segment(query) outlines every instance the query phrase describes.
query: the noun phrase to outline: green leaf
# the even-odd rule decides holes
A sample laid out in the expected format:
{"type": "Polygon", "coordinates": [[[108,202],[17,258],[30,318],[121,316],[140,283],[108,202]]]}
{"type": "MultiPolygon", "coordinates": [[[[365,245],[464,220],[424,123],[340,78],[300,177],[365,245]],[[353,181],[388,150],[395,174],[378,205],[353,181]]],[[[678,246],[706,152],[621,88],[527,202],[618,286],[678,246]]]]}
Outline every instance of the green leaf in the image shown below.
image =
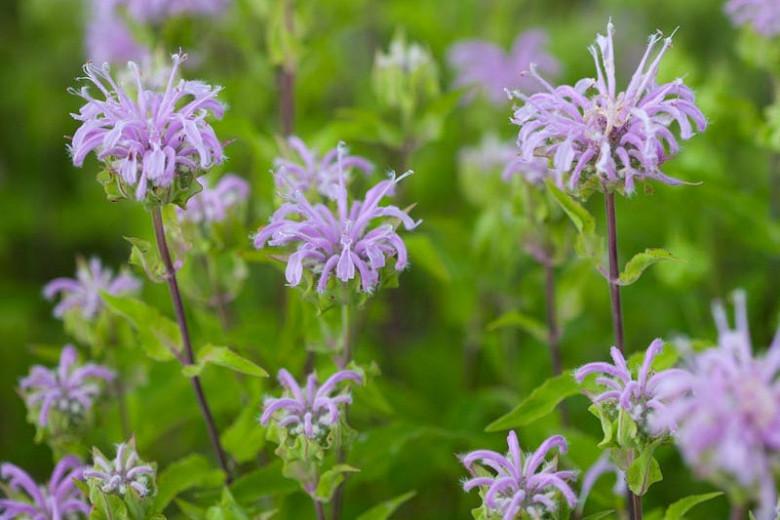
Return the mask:
{"type": "Polygon", "coordinates": [[[316,498],[325,503],[329,502],[337,488],[345,479],[345,473],[358,472],[360,470],[346,464],[338,464],[326,471],[320,477],[315,492],[316,498]]]}
{"type": "Polygon", "coordinates": [[[221,485],[224,480],[224,473],[220,470],[213,468],[205,457],[195,454],[186,457],[169,465],[158,477],[158,491],[155,501],[155,511],[162,512],[176,496],[186,490],[196,487],[212,487],[221,485]]]}
{"type": "Polygon", "coordinates": [[[257,417],[260,409],[259,402],[253,401],[248,406],[244,406],[240,414],[229,428],[225,430],[221,437],[221,439],[224,449],[239,463],[247,462],[253,460],[265,444],[265,430],[259,426],[257,417]]]}
{"type": "Polygon", "coordinates": [[[230,485],[230,488],[237,501],[242,504],[248,504],[256,502],[264,497],[274,495],[284,495],[292,493],[300,489],[299,485],[296,481],[285,478],[282,474],[283,461],[277,459],[267,465],[241,476],[230,485]]]}
{"type": "Polygon", "coordinates": [[[211,364],[232,370],[236,372],[255,377],[268,377],[268,373],[264,369],[226,347],[210,345],[206,345],[197,353],[197,361],[195,364],[184,366],[181,372],[188,377],[193,377],[200,374],[207,364],[211,364]]]}
{"type": "Polygon", "coordinates": [[[653,249],[647,249],[643,252],[634,255],[627,263],[623,271],[619,276],[618,281],[618,285],[630,285],[637,281],[645,270],[656,263],[663,261],[671,261],[678,260],[668,251],[664,249],[657,248],[653,249]]]}
{"type": "Polygon", "coordinates": [[[595,234],[596,225],[594,217],[578,202],[573,198],[555,186],[556,185],[548,180],[547,186],[554,199],[560,206],[573,223],[580,234],[587,235],[595,234]]]}
{"type": "Polygon", "coordinates": [[[516,427],[528,425],[552,412],[561,401],[570,396],[578,394],[580,390],[579,386],[574,377],[572,372],[566,372],[560,375],[550,378],[537,388],[513,410],[489,424],[486,429],[487,432],[492,432],[510,429],[516,427]]]}
{"type": "Polygon", "coordinates": [[[635,445],[635,440],[638,430],[636,423],[631,417],[628,412],[621,408],[618,414],[617,429],[617,442],[622,447],[631,447],[635,445]]]}
{"type": "Polygon", "coordinates": [[[607,510],[603,511],[589,515],[583,518],[583,520],[599,520],[607,518],[611,518],[615,516],[615,510],[607,510]]]}
{"type": "Polygon", "coordinates": [[[692,495],[679,500],[673,503],[667,508],[664,520],[683,520],[685,515],[689,510],[702,503],[707,502],[724,494],[721,492],[712,492],[710,493],[692,495]]]}
{"type": "Polygon", "coordinates": [[[615,429],[612,421],[601,407],[592,404],[588,409],[588,411],[599,419],[602,430],[603,436],[602,440],[599,442],[598,447],[602,449],[612,446],[615,432],[615,429]]]}
{"type": "Polygon", "coordinates": [[[662,480],[663,476],[661,472],[660,466],[652,454],[654,450],[652,447],[644,450],[641,453],[630,465],[626,474],[629,487],[633,493],[640,496],[644,495],[651,485],[662,480]]]}
{"type": "Polygon", "coordinates": [[[547,342],[548,332],[546,326],[536,319],[516,310],[512,310],[503,314],[487,325],[487,330],[492,331],[503,328],[510,327],[516,327],[521,329],[541,342],[547,342]]]}
{"type": "Polygon", "coordinates": [[[373,507],[362,514],[356,520],[386,520],[403,504],[412,498],[416,495],[416,491],[410,491],[386,501],[385,501],[373,507]]]}
{"type": "Polygon", "coordinates": [[[135,298],[128,296],[114,296],[102,290],[101,298],[112,312],[124,318],[137,330],[139,343],[149,357],[159,361],[166,361],[174,358],[174,352],[178,352],[182,343],[179,329],[176,323],[161,314],[158,310],[135,298]]]}
{"type": "Polygon", "coordinates": [[[129,263],[144,271],[151,280],[156,283],[162,283],[165,279],[166,269],[160,257],[157,247],[148,241],[142,239],[131,237],[124,237],[131,245],[131,251],[129,263]]]}
{"type": "Polygon", "coordinates": [[[441,248],[438,248],[434,245],[429,237],[423,234],[414,234],[409,236],[405,237],[404,242],[409,252],[409,256],[412,262],[424,269],[441,282],[448,282],[452,279],[448,268],[441,256],[441,248]]]}

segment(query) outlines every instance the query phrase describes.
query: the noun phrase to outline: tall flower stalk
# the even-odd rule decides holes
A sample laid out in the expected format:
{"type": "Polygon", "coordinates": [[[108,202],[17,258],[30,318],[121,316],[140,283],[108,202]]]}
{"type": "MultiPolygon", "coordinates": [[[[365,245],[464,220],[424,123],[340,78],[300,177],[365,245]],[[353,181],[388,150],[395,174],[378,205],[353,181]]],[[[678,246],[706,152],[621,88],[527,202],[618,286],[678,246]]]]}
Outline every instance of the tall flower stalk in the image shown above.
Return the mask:
{"type": "MultiPolygon", "coordinates": [[[[165,276],[181,336],[183,345],[183,352],[179,356],[179,361],[186,365],[193,365],[195,360],[183,303],[177,280],[176,273],[167,244],[162,216],[160,207],[156,206],[151,209],[156,243],[166,272],[165,276]]],[[[228,464],[227,457],[221,444],[219,434],[199,377],[194,375],[191,380],[200,411],[204,419],[211,444],[221,467],[226,474],[228,481],[232,481],[232,474],[228,464]]]]}

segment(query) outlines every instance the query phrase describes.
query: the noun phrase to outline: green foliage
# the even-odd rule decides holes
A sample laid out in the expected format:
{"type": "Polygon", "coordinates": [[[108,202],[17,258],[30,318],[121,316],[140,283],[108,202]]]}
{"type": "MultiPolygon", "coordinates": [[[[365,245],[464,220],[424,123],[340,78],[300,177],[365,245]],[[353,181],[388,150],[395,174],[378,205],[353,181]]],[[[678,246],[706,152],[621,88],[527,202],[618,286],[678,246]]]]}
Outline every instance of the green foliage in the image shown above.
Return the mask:
{"type": "Polygon", "coordinates": [[[619,284],[625,286],[632,284],[638,280],[646,269],[655,264],[664,261],[677,260],[670,252],[663,249],[646,249],[646,250],[633,256],[626,264],[624,269],[620,274],[618,280],[619,284]]]}
{"type": "Polygon", "coordinates": [[[197,352],[195,363],[182,367],[182,373],[188,377],[192,377],[200,375],[204,368],[209,364],[223,367],[238,373],[255,377],[268,377],[267,372],[253,362],[241,356],[227,347],[210,345],[206,345],[197,352]]]}
{"type": "Polygon", "coordinates": [[[667,509],[663,520],[683,520],[689,511],[700,504],[714,499],[723,495],[723,492],[713,492],[689,496],[672,503],[667,509]]]}
{"type": "Polygon", "coordinates": [[[222,471],[215,469],[204,456],[192,454],[169,465],[158,475],[157,482],[158,488],[155,503],[155,509],[160,512],[164,511],[174,498],[185,491],[198,487],[213,487],[218,486],[224,481],[224,475],[222,471]]]}
{"type": "Polygon", "coordinates": [[[320,475],[314,493],[316,499],[324,503],[330,502],[338,486],[342,484],[346,478],[346,474],[360,471],[359,469],[345,464],[337,464],[320,475]]]}
{"type": "Polygon", "coordinates": [[[504,430],[522,426],[527,426],[551,413],[560,402],[566,398],[579,393],[579,386],[572,373],[568,372],[548,379],[538,387],[524,400],[510,412],[494,421],[487,426],[486,431],[490,432],[504,430]]]}
{"type": "Polygon", "coordinates": [[[110,310],[119,316],[127,320],[136,330],[138,337],[138,344],[150,358],[159,361],[167,361],[173,359],[180,350],[182,345],[180,332],[176,323],[162,315],[158,310],[138,299],[128,296],[114,296],[102,291],[101,296],[110,310]]]}
{"type": "Polygon", "coordinates": [[[356,520],[387,520],[405,503],[410,500],[416,495],[416,491],[410,491],[386,501],[385,501],[373,507],[360,515],[356,520]]]}

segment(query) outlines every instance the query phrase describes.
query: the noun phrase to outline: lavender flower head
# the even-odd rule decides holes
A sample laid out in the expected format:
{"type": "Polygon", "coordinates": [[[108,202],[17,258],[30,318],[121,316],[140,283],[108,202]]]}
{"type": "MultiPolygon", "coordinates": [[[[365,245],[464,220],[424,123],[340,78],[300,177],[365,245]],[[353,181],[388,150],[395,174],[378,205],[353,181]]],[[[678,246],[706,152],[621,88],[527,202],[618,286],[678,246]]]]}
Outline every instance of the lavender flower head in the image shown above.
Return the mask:
{"type": "Polygon", "coordinates": [[[148,58],[149,52],[136,40],[117,9],[123,0],[91,0],[90,16],[86,31],[86,45],[89,58],[94,63],[124,63],[128,61],[140,61],[148,58]]]}
{"type": "Polygon", "coordinates": [[[74,481],[82,479],[83,466],[75,456],[66,456],[61,459],[54,469],[47,486],[39,486],[24,470],[10,463],[0,464],[0,478],[7,481],[12,496],[0,500],[0,520],[28,519],[33,520],[56,520],[90,515],[91,508],[78,488],[74,485],[74,481]]]}
{"type": "Polygon", "coordinates": [[[773,520],[777,496],[773,470],[780,461],[780,332],[776,335],[765,356],[755,356],[752,351],[744,292],[737,292],[734,297],[736,319],[735,328],[731,328],[724,308],[720,303],[713,306],[718,332],[718,345],[697,355],[691,360],[689,372],[683,372],[666,384],[683,395],[668,406],[668,420],[677,423],[675,439],[685,460],[700,477],[708,479],[727,490],[736,488],[760,503],[760,510],[756,516],[758,520],[773,520]]]}
{"type": "Polygon", "coordinates": [[[603,476],[610,473],[614,474],[615,478],[615,484],[612,489],[613,494],[618,497],[624,496],[627,490],[625,473],[618,468],[615,464],[610,461],[610,453],[605,451],[593,465],[585,472],[578,500],[577,510],[581,513],[584,508],[588,498],[597,481],[603,476]]]}
{"type": "Polygon", "coordinates": [[[775,0],[729,0],[724,7],[725,11],[735,25],[748,25],[761,35],[768,37],[773,37],[780,34],[780,4],[775,0]]]}
{"type": "Polygon", "coordinates": [[[205,223],[222,222],[227,218],[233,208],[241,204],[249,197],[249,184],[242,178],[233,174],[226,174],[211,188],[201,178],[197,179],[204,185],[202,191],[190,198],[185,209],[177,208],[178,215],[181,220],[194,223],[205,223]]]}
{"type": "Polygon", "coordinates": [[[507,456],[490,450],[476,450],[461,457],[461,461],[472,476],[462,484],[466,492],[478,487],[483,493],[483,505],[490,512],[500,515],[503,520],[510,520],[527,516],[534,519],[547,518],[546,513],[558,512],[561,496],[571,509],[575,507],[577,499],[568,482],[576,479],[576,471],[557,471],[557,456],[551,460],[546,460],[549,451],[555,447],[560,453],[567,453],[567,443],[561,435],[553,436],[544,441],[538,449],[531,453],[522,453],[515,432],[511,431],[508,435],[507,440],[509,450],[507,456]]]}
{"type": "Polygon", "coordinates": [[[155,475],[154,467],[141,461],[135,449],[135,440],[131,439],[128,443],[116,444],[116,457],[111,461],[98,450],[94,449],[93,457],[94,467],[84,470],[84,477],[91,483],[96,484],[103,493],[125,496],[131,489],[141,498],[148,496],[153,490],[155,475]]]}
{"type": "Polygon", "coordinates": [[[525,74],[533,63],[542,71],[549,76],[557,76],[560,68],[558,61],[546,50],[549,35],[542,29],[531,29],[518,35],[508,53],[491,42],[480,40],[471,40],[454,43],[448,54],[448,61],[458,74],[454,84],[458,87],[475,87],[481,90],[494,105],[501,105],[507,102],[507,90],[516,89],[526,93],[538,92],[539,85],[525,74]]]}
{"type": "Polygon", "coordinates": [[[168,190],[179,177],[185,191],[193,177],[222,162],[224,158],[222,145],[206,118],[210,115],[221,118],[225,108],[216,98],[221,89],[198,81],[177,80],[180,65],[187,57],[183,54],[174,54],[167,83],[163,89],[152,89],[142,76],[136,63],[128,62],[128,70],[135,85],[124,85],[113,78],[108,64],[99,67],[89,62],[83,67],[87,78],[102,95],[103,99],[94,98],[87,85],[71,92],[85,99],[85,104],[73,118],[81,122],[69,147],[74,165],[81,167],[87,155],[92,151],[113,176],[118,176],[119,188],[124,196],[132,186],[136,200],[144,200],[150,188],[157,201],[169,202],[168,190]]]}
{"type": "Polygon", "coordinates": [[[340,144],[320,157],[298,137],[292,136],[287,139],[288,146],[298,157],[298,161],[283,157],[276,158],[274,165],[274,177],[277,187],[282,194],[288,195],[296,191],[307,193],[313,189],[329,199],[334,200],[338,197],[340,180],[342,175],[347,176],[347,183],[352,170],[359,170],[368,175],[374,170],[373,165],[365,158],[348,154],[344,145],[340,144]]]}
{"type": "Polygon", "coordinates": [[[642,364],[635,379],[622,353],[614,345],[610,351],[614,364],[603,362],[595,362],[584,365],[575,372],[575,377],[580,383],[593,373],[599,376],[594,380],[602,392],[590,398],[596,406],[606,405],[613,411],[625,410],[644,433],[652,437],[663,436],[673,429],[673,423],[662,426],[653,419],[655,415],[666,416],[668,402],[672,396],[663,382],[679,376],[683,371],[679,369],[668,369],[654,373],[652,369],[653,361],[663,348],[663,340],[655,339],[648,347],[642,364]]]}
{"type": "Polygon", "coordinates": [[[55,317],[62,318],[66,312],[76,308],[85,319],[92,319],[103,309],[103,302],[100,293],[104,291],[112,295],[119,295],[137,292],[141,286],[141,282],[129,273],[121,272],[115,277],[111,270],[102,266],[101,260],[93,256],[88,263],[78,259],[77,264],[76,278],[63,277],[54,279],[45,285],[43,291],[44,297],[48,300],[52,300],[59,294],[61,299],[54,309],[53,313],[55,317]]]}
{"type": "Polygon", "coordinates": [[[91,363],[80,365],[76,363],[77,351],[69,344],[63,348],[60,358],[59,365],[52,370],[39,365],[33,366],[29,375],[20,381],[20,388],[29,411],[37,411],[37,422],[40,427],[46,427],[50,420],[52,412],[57,411],[67,416],[80,418],[90,409],[101,390],[99,380],[110,381],[116,376],[113,371],[103,366],[91,363]]]}
{"type": "Polygon", "coordinates": [[[360,290],[366,293],[372,293],[380,281],[380,270],[386,266],[388,257],[395,257],[395,271],[402,271],[407,265],[407,250],[393,223],[388,219],[396,219],[408,230],[414,229],[422,221],[414,221],[406,212],[395,206],[380,206],[381,200],[386,196],[394,194],[395,185],[413,172],[408,172],[398,177],[393,174],[370,189],[363,200],[354,201],[349,205],[342,164],[335,201],[335,211],[322,203],[311,204],[300,191],[293,192],[288,199],[270,218],[270,223],[259,231],[254,238],[254,246],[259,249],[267,245],[276,247],[293,246],[297,250],[288,256],[285,277],[290,286],[300,285],[304,268],[319,276],[317,290],[323,293],[334,270],[337,279],[344,283],[360,277],[360,290]]]}
{"type": "Polygon", "coordinates": [[[459,160],[462,166],[468,169],[489,173],[497,170],[501,172],[502,179],[508,181],[517,174],[527,181],[533,184],[537,184],[543,181],[547,173],[547,162],[539,157],[529,163],[519,156],[516,147],[510,142],[501,141],[495,134],[490,133],[485,135],[478,146],[461,149],[459,156],[459,160]]]}
{"type": "Polygon", "coordinates": [[[120,0],[125,4],[130,16],[141,22],[159,23],[169,18],[186,15],[213,16],[223,11],[229,4],[231,0],[120,0]]]}
{"type": "Polygon", "coordinates": [[[281,369],[278,374],[278,381],[287,390],[282,398],[270,398],[266,400],[260,422],[266,426],[272,418],[279,426],[287,429],[294,435],[303,435],[311,440],[325,436],[340,419],[340,409],[345,405],[351,403],[351,396],[348,390],[336,395],[332,395],[340,383],[350,381],[363,384],[363,377],[353,370],[340,370],[330,377],[319,387],[314,373],[308,375],[305,387],[301,388],[287,370],[281,369]]]}
{"type": "Polygon", "coordinates": [[[660,61],[673,42],[671,37],[663,38],[658,34],[652,35],[638,67],[625,91],[617,93],[613,38],[613,24],[609,22],[606,36],[599,35],[590,50],[596,64],[597,78],[584,78],[573,86],[565,85],[554,87],[540,77],[533,65],[530,74],[544,87],[544,91],[528,96],[517,91],[513,94],[524,103],[515,112],[511,122],[520,127],[517,144],[524,159],[529,162],[535,157],[546,157],[551,163],[551,174],[560,187],[568,176],[568,188],[574,190],[591,175],[604,187],[619,187],[629,194],[634,193],[636,180],[654,179],[669,184],[682,184],[680,180],[665,175],[659,168],[670,158],[677,154],[680,148],[672,129],[673,123],[677,123],[680,138],[686,140],[706,128],[706,119],[696,105],[693,92],[680,80],[658,85],[657,78],[660,61]]]}

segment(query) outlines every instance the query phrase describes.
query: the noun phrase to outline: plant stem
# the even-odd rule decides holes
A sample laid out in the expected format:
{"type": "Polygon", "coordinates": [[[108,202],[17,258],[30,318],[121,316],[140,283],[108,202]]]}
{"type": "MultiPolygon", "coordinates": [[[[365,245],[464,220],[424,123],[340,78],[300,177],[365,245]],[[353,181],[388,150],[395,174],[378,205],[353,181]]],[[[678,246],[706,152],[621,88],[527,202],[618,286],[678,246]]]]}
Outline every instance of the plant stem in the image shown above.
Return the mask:
{"type": "Polygon", "coordinates": [[[326,520],[325,510],[322,502],[313,497],[312,498],[315,507],[316,519],[319,520],[326,520]]]}
{"type": "MultiPolygon", "coordinates": [[[[278,86],[280,94],[280,117],[282,132],[285,137],[290,136],[293,132],[295,109],[294,103],[295,73],[293,65],[285,60],[278,73],[278,86]]],[[[284,8],[285,10],[285,30],[292,34],[294,30],[294,16],[292,0],[286,0],[284,8]]]]}
{"type": "Polygon", "coordinates": [[[729,520],[744,520],[745,516],[745,508],[740,504],[732,504],[730,510],[729,520]]]}
{"type": "MultiPolygon", "coordinates": [[[[555,268],[551,260],[547,259],[543,264],[545,272],[545,293],[546,317],[548,332],[548,344],[550,352],[553,372],[554,377],[562,374],[563,370],[562,356],[560,346],[560,330],[557,319],[556,312],[555,277],[555,268]]],[[[569,422],[568,410],[562,402],[560,409],[562,422],[566,427],[569,422]]]]}
{"type": "MultiPolygon", "coordinates": [[[[619,273],[616,217],[614,192],[605,192],[605,202],[608,231],[608,243],[609,281],[612,319],[616,346],[621,353],[625,353],[624,340],[623,318],[621,306],[620,287],[618,283],[619,273]]],[[[642,507],[641,498],[628,489],[627,494],[627,503],[630,520],[642,520],[642,507]]]]}
{"type": "MultiPolygon", "coordinates": [[[[342,329],[341,334],[342,352],[338,359],[339,368],[344,369],[349,363],[351,359],[351,338],[350,306],[349,302],[342,305],[342,329]]],[[[343,502],[345,480],[338,487],[335,492],[332,503],[332,520],[340,520],[343,502]]],[[[339,447],[338,458],[338,463],[343,464],[346,460],[346,450],[342,443],[339,447]]]]}
{"type": "MultiPolygon", "coordinates": [[[[166,239],[160,207],[156,206],[152,210],[153,223],[158,249],[166,271],[166,279],[180,332],[182,337],[184,356],[179,358],[183,364],[192,365],[195,360],[182,300],[166,239]]],[[[221,445],[216,425],[204,393],[199,377],[194,375],[191,380],[201,413],[206,424],[207,430],[212,446],[221,467],[225,473],[228,482],[232,481],[232,476],[225,453],[221,445]]]]}

